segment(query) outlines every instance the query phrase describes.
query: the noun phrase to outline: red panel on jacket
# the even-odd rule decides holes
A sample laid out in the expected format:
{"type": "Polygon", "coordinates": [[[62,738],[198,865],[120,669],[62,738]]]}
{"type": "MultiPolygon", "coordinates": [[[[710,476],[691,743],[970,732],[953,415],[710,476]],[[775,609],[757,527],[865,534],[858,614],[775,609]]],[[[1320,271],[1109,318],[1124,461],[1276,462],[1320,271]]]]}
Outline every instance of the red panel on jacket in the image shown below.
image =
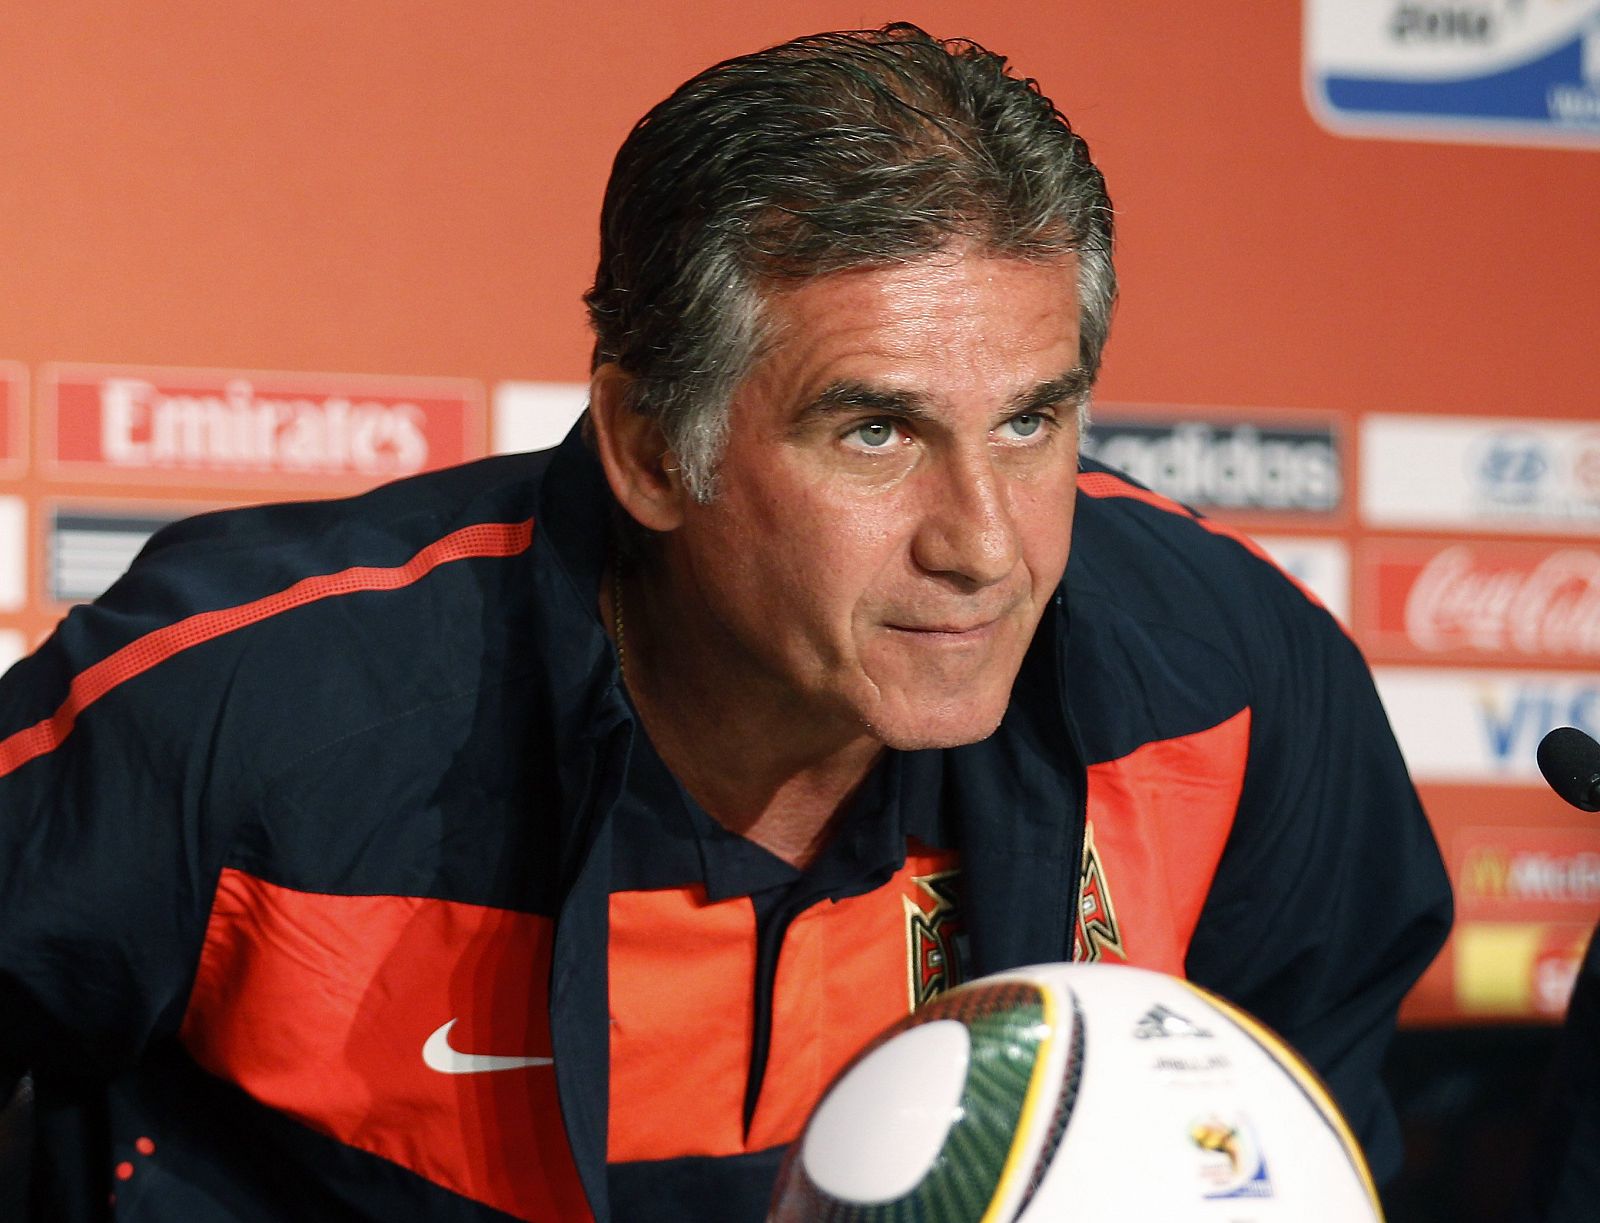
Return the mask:
{"type": "Polygon", "coordinates": [[[336,896],[294,891],[229,868],[221,877],[181,1037],[199,1064],[264,1103],[339,1141],[393,1161],[459,1194],[528,1220],[589,1218],[560,1117],[553,1068],[547,1063],[494,1068],[471,1057],[548,1058],[551,1053],[547,999],[552,927],[547,918],[440,900],[391,896],[336,896]],[[430,1068],[422,1053],[432,1037],[432,1060],[458,1072],[430,1068]]]}
{"type": "Polygon", "coordinates": [[[868,1041],[911,1010],[913,992],[936,992],[950,979],[935,980],[939,969],[958,957],[959,911],[939,894],[953,895],[955,853],[931,850],[912,853],[896,876],[875,891],[806,909],[787,930],[774,985],[771,1047],[762,1089],[748,1138],[743,1131],[743,1101],[752,1048],[756,958],[754,909],[746,896],[708,904],[702,887],[616,893],[611,896],[610,968],[611,1058],[609,1159],[617,1161],[729,1155],[791,1142],[829,1081],[868,1041]]]}
{"type": "Polygon", "coordinates": [[[1182,976],[1188,947],[1231,829],[1242,788],[1250,731],[1250,711],[1246,709],[1206,731],[1145,745],[1124,757],[1088,767],[1088,817],[1091,832],[1086,841],[1085,882],[1075,958],[1118,960],[1182,976]]]}

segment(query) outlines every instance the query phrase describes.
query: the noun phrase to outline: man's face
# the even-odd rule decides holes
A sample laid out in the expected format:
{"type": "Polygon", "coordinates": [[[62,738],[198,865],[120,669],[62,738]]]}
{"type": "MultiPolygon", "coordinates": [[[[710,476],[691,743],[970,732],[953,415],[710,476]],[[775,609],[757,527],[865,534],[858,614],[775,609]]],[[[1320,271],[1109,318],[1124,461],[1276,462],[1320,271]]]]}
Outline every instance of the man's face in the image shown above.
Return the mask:
{"type": "Polygon", "coordinates": [[[1080,366],[1075,259],[1033,263],[950,251],[904,266],[833,273],[767,298],[770,345],[735,394],[715,500],[687,507],[684,521],[664,541],[670,582],[698,604],[697,622],[716,639],[717,683],[735,701],[776,703],[798,736],[873,737],[898,749],[945,746],[981,740],[998,726],[1027,645],[1067,563],[1078,457],[1077,399],[1088,387],[1080,366]]]}

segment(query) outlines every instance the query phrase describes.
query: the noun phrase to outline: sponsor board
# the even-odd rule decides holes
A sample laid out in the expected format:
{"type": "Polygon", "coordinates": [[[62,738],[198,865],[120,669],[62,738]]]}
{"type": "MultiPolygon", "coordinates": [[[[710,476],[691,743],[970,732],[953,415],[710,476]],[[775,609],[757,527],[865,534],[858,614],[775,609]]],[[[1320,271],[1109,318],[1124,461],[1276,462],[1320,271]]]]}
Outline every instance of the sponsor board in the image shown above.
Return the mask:
{"type": "Polygon", "coordinates": [[[1457,923],[1451,943],[1455,1004],[1465,1018],[1558,1019],[1565,1012],[1594,923],[1499,922],[1463,920],[1457,923]]]}
{"type": "Polygon", "coordinates": [[[1510,418],[1433,417],[1401,414],[1369,414],[1361,425],[1361,510],[1369,524],[1380,527],[1465,528],[1494,532],[1595,533],[1600,530],[1600,426],[1590,423],[1510,418]]]}
{"type": "Polygon", "coordinates": [[[0,361],[0,473],[19,470],[26,465],[26,425],[28,414],[27,389],[27,373],[25,367],[15,361],[0,361]]]}
{"type": "Polygon", "coordinates": [[[1600,736],[1600,672],[1583,673],[1375,666],[1377,688],[1412,776],[1419,782],[1545,786],[1534,761],[1537,744],[1546,732],[1567,724],[1600,736]]]}
{"type": "Polygon", "coordinates": [[[1600,546],[1490,541],[1432,542],[1375,540],[1363,547],[1361,558],[1362,607],[1357,629],[1363,643],[1371,652],[1394,658],[1519,664],[1533,662],[1567,666],[1600,666],[1600,546]]]}
{"type": "Polygon", "coordinates": [[[1270,515],[1298,519],[1329,517],[1341,509],[1344,493],[1344,468],[1340,434],[1334,418],[1318,415],[1220,416],[1215,409],[1158,411],[1102,404],[1083,443],[1084,452],[1172,499],[1205,513],[1270,515]]]}
{"type": "Polygon", "coordinates": [[[0,674],[2,674],[25,655],[26,647],[24,635],[19,631],[11,629],[0,629],[0,674]]]}
{"type": "Polygon", "coordinates": [[[1451,138],[1497,143],[1526,142],[1600,146],[1600,0],[1306,0],[1304,50],[1307,93],[1312,113],[1333,131],[1414,138],[1451,138]]]}
{"type": "Polygon", "coordinates": [[[14,496],[0,496],[0,612],[21,610],[26,598],[28,565],[27,548],[27,507],[22,498],[14,496]]]}
{"type": "Polygon", "coordinates": [[[483,413],[480,387],[469,381],[324,374],[62,365],[46,367],[41,378],[47,467],[54,473],[89,478],[167,483],[179,475],[185,484],[350,488],[462,462],[480,452],[483,413]]]}
{"type": "Polygon", "coordinates": [[[1454,886],[1460,916],[1512,921],[1568,921],[1591,927],[1600,913],[1600,824],[1590,828],[1579,826],[1538,826],[1460,829],[1450,837],[1451,859],[1455,866],[1454,886]]]}
{"type": "Polygon", "coordinates": [[[1277,564],[1311,591],[1327,610],[1344,623],[1350,622],[1350,557],[1348,547],[1343,541],[1329,538],[1256,535],[1255,539],[1277,564]]]}
{"type": "Polygon", "coordinates": [[[49,517],[47,592],[50,599],[61,604],[92,601],[123,574],[152,534],[182,516],[171,507],[142,505],[136,508],[55,507],[49,517]]]}
{"type": "Polygon", "coordinates": [[[494,389],[491,446],[493,452],[499,454],[548,449],[558,444],[566,435],[587,406],[589,384],[511,381],[499,383],[494,389]]]}

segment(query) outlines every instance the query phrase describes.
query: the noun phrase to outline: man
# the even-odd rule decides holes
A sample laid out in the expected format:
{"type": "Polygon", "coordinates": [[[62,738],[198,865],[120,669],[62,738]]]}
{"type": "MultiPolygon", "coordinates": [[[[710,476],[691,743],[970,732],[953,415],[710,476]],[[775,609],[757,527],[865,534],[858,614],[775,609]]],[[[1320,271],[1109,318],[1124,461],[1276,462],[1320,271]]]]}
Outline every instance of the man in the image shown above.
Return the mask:
{"type": "Polygon", "coordinates": [[[1593,1216],[1600,1187],[1600,937],[1592,933],[1575,982],[1553,1061],[1544,1074],[1539,1131],[1531,1145],[1531,1168],[1518,1196],[1515,1223],[1577,1223],[1593,1216]]]}
{"type": "Polygon", "coordinates": [[[605,204],[599,274],[588,299],[598,339],[588,430],[549,454],[501,458],[389,486],[356,500],[215,514],[164,531],[117,586],[6,677],[0,711],[0,1058],[33,1072],[38,1105],[34,1197],[69,1218],[225,1219],[760,1219],[782,1151],[829,1078],[876,1030],[964,976],[1039,960],[1116,958],[1189,975],[1264,1016],[1322,1069],[1385,1173],[1398,1155],[1375,1073],[1399,999],[1443,939],[1450,899],[1436,852],[1358,654],[1336,625],[1237,537],[1077,456],[1113,299],[1110,204],[1085,146],[1045,98],[986,51],[899,27],[802,40],[707,70],[644,118],[620,152],[605,204]]]}

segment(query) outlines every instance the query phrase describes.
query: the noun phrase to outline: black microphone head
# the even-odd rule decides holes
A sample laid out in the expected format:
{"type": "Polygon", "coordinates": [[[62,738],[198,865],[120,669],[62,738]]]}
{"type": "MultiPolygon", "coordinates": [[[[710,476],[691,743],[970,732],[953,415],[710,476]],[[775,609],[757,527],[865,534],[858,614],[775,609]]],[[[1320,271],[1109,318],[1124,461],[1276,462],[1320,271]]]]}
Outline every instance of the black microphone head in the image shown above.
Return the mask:
{"type": "Polygon", "coordinates": [[[1586,811],[1600,811],[1600,743],[1579,729],[1572,727],[1560,727],[1549,732],[1538,745],[1536,756],[1538,766],[1545,779],[1558,796],[1572,805],[1586,811]]]}

